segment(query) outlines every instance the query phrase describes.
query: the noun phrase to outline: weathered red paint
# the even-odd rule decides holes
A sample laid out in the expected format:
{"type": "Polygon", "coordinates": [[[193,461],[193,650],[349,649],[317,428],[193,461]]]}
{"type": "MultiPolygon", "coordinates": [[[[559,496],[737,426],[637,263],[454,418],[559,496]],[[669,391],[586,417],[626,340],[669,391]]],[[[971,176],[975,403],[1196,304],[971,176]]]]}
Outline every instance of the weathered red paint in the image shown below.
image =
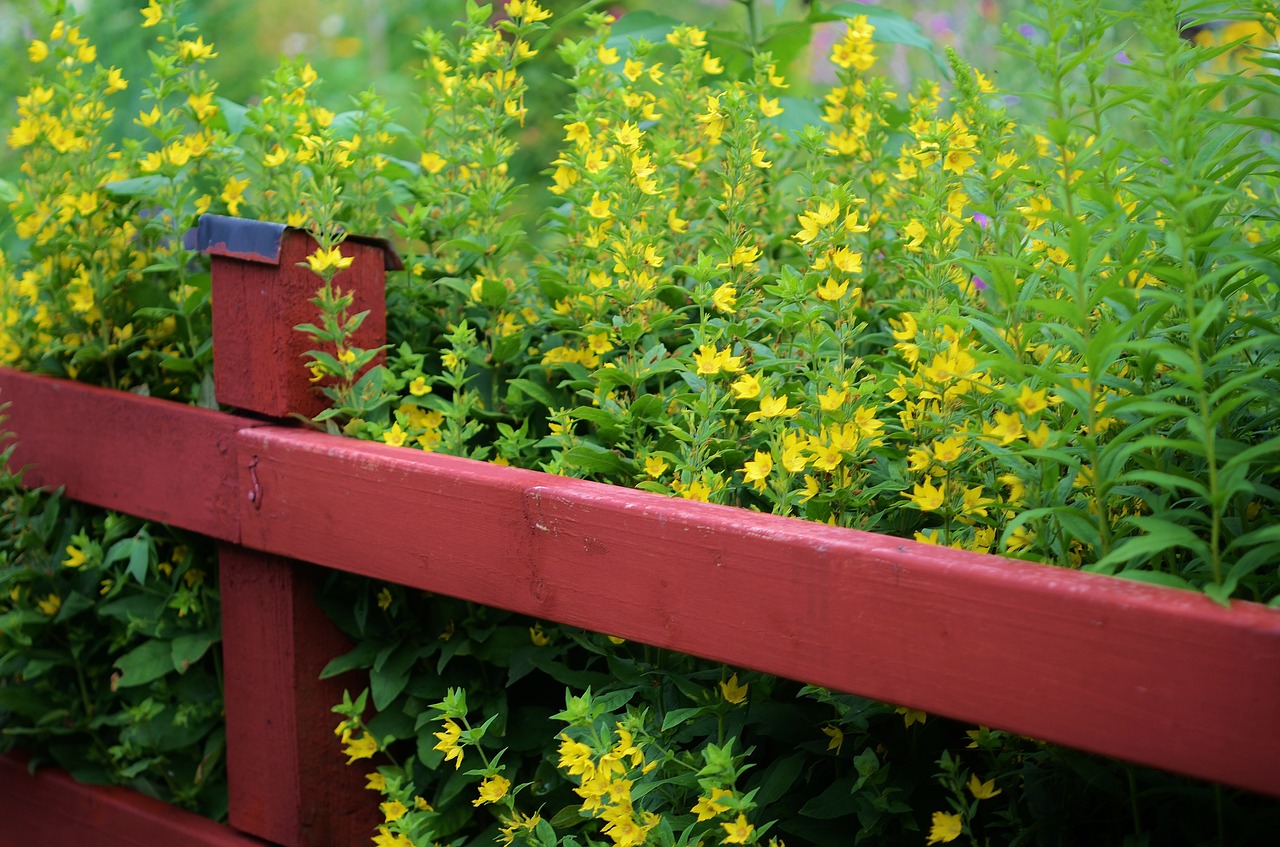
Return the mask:
{"type": "Polygon", "coordinates": [[[23,480],[30,486],[64,487],[71,498],[229,540],[238,539],[238,494],[233,466],[234,434],[255,422],[173,402],[0,368],[0,402],[8,403],[7,420],[0,428],[13,432],[16,446],[11,463],[14,467],[30,466],[23,480]]]}
{"type": "Polygon", "coordinates": [[[127,789],[80,784],[60,769],[44,768],[32,775],[21,755],[0,755],[0,847],[260,847],[264,843],[200,816],[127,789]]]}
{"type": "Polygon", "coordinates": [[[366,844],[381,818],[376,808],[380,795],[365,789],[366,768],[344,766],[341,741],[332,731],[340,719],[330,709],[341,700],[344,688],[360,690],[368,683],[352,674],[320,681],[320,672],[329,661],[353,647],[322,612],[314,599],[318,576],[313,566],[223,543],[218,550],[222,609],[230,821],[233,826],[285,847],[316,847],[366,844]]]}
{"type": "MultiPolygon", "coordinates": [[[[215,393],[220,403],[277,419],[297,414],[310,418],[326,408],[326,401],[316,390],[305,366],[305,352],[316,347],[309,337],[293,328],[299,324],[320,322],[318,311],[311,302],[320,286],[319,277],[302,265],[317,243],[305,232],[286,228],[280,235],[278,264],[261,262],[258,257],[212,255],[212,313],[215,330],[214,357],[215,393]]],[[[386,248],[379,243],[352,238],[340,245],[342,253],[355,261],[335,278],[335,286],[353,294],[352,314],[367,310],[369,314],[350,340],[353,345],[365,349],[382,348],[386,335],[385,282],[386,248]]]]}
{"type": "Polygon", "coordinates": [[[241,434],[241,486],[247,485],[250,462],[262,494],[259,509],[242,504],[242,536],[246,545],[340,569],[578,626],[1274,795],[1280,792],[1280,613],[1241,601],[1226,609],[1197,594],[729,508],[670,499],[637,491],[314,433],[261,428],[241,434]]]}

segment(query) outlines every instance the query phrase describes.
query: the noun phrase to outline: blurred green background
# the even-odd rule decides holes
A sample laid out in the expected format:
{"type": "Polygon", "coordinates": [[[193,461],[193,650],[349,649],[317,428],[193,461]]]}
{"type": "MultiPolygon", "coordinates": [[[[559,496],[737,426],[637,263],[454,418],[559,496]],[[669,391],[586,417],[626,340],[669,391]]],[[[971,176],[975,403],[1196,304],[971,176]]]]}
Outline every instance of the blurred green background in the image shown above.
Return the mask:
{"type": "MultiPolygon", "coordinates": [[[[463,15],[464,0],[203,0],[189,3],[185,13],[221,54],[208,68],[220,84],[220,94],[236,102],[250,102],[281,56],[306,55],[323,78],[319,98],[335,110],[348,109],[351,95],[372,86],[396,108],[399,121],[412,130],[418,106],[413,69],[415,63],[414,36],[427,26],[445,30],[463,15]]],[[[939,46],[956,43],[967,56],[990,68],[1002,21],[1027,0],[966,0],[915,2],[888,0],[880,4],[917,23],[923,35],[939,46]]],[[[146,47],[150,33],[140,28],[145,0],[76,0],[70,4],[85,16],[84,33],[98,46],[101,63],[122,68],[126,79],[136,79],[147,70],[146,47]]],[[[0,113],[0,131],[6,134],[16,120],[14,98],[27,89],[26,46],[31,39],[48,37],[44,0],[0,0],[0,94],[7,106],[0,113]]],[[[619,16],[637,12],[655,13],[739,35],[746,31],[747,12],[737,0],[616,0],[603,6],[619,16]]],[[[788,75],[799,93],[829,76],[824,56],[842,25],[794,26],[793,33],[811,38],[811,44],[794,62],[788,75]]],[[[528,67],[534,135],[558,110],[560,63],[549,50],[528,67]]],[[[881,67],[904,80],[915,71],[938,74],[926,51],[885,45],[881,67]]],[[[809,8],[807,0],[756,0],[763,25],[802,20],[809,8]]],[[[126,133],[139,105],[140,85],[133,85],[116,99],[118,132],[126,133]]],[[[18,163],[14,151],[5,144],[0,145],[0,178],[12,178],[18,163]]],[[[542,0],[559,17],[580,6],[579,0],[542,0]]]]}

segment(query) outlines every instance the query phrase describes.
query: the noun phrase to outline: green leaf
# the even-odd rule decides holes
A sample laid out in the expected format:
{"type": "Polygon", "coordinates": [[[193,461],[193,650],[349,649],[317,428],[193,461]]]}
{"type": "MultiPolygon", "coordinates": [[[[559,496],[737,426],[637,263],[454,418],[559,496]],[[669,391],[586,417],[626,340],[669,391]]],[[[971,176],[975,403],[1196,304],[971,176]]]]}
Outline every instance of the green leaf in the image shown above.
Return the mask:
{"type": "Polygon", "coordinates": [[[1138,569],[1128,569],[1116,572],[1114,576],[1123,579],[1181,589],[1195,590],[1195,586],[1183,578],[1173,574],[1155,571],[1138,569]]]}
{"type": "Polygon", "coordinates": [[[128,576],[132,576],[138,584],[144,584],[151,561],[152,546],[150,537],[142,530],[132,540],[133,544],[130,552],[129,561],[126,571],[128,576]]]}
{"type": "Polygon", "coordinates": [[[164,676],[174,669],[172,648],[169,641],[160,639],[151,639],[120,657],[114,664],[122,673],[117,686],[123,688],[144,685],[164,676]]]}
{"type": "Polygon", "coordinates": [[[629,463],[616,453],[600,446],[589,444],[581,444],[571,448],[562,455],[566,465],[590,473],[610,475],[629,475],[631,471],[629,463]]]}
{"type": "Polygon", "coordinates": [[[503,282],[498,278],[486,276],[482,279],[481,290],[481,303],[488,308],[495,310],[501,308],[508,298],[510,293],[503,282]]]}
{"type": "Polygon", "coordinates": [[[791,789],[810,757],[802,751],[776,761],[767,768],[762,778],[755,800],[758,805],[767,805],[779,799],[791,789]]]}
{"type": "Polygon", "coordinates": [[[372,640],[361,640],[354,649],[347,653],[330,661],[320,673],[320,679],[327,679],[353,670],[371,667],[375,659],[381,650],[381,646],[372,640]]]}
{"type": "Polygon", "coordinates": [[[172,667],[179,673],[185,673],[189,667],[199,661],[212,645],[220,641],[220,636],[210,632],[184,634],[175,638],[172,643],[171,648],[172,667]]]}
{"type": "Polygon", "coordinates": [[[609,37],[606,42],[606,47],[615,48],[626,55],[630,53],[632,42],[641,39],[656,44],[663,42],[667,34],[673,31],[676,27],[681,25],[680,21],[670,17],[643,10],[637,10],[624,15],[612,26],[609,37]]]}
{"type": "Polygon", "coordinates": [[[172,184],[172,178],[158,175],[150,175],[105,183],[102,187],[115,200],[128,200],[138,197],[147,198],[154,197],[158,192],[160,188],[172,184]]]}
{"type": "Polygon", "coordinates": [[[224,97],[219,96],[214,98],[219,110],[217,118],[213,122],[215,126],[219,125],[231,134],[237,136],[243,132],[248,124],[247,114],[249,109],[242,105],[224,97]]]}
{"type": "Polygon", "coordinates": [[[370,674],[370,688],[375,708],[383,711],[396,699],[408,684],[410,677],[409,672],[419,655],[419,648],[416,643],[410,640],[386,649],[379,655],[370,674]]]}
{"type": "Polygon", "coordinates": [[[508,384],[511,389],[518,391],[541,404],[549,409],[561,405],[556,400],[547,386],[528,379],[519,378],[510,380],[508,384]]]}
{"type": "Polygon", "coordinates": [[[693,721],[705,715],[709,714],[708,707],[691,707],[671,710],[665,714],[661,731],[665,732],[684,723],[693,721]]]}

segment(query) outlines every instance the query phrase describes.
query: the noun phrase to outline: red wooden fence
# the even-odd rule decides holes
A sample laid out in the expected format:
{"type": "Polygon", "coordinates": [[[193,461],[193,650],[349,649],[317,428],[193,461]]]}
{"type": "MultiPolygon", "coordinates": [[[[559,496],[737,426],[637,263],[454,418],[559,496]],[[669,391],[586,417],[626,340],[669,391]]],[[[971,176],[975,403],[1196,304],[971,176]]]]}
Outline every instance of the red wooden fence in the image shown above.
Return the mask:
{"type": "MultiPolygon", "coordinates": [[[[220,539],[232,828],[285,846],[366,844],[374,816],[355,770],[341,764],[329,710],[347,680],[317,681],[318,668],[344,649],[341,637],[316,609],[310,590],[316,565],[383,579],[994,727],[1280,797],[1280,612],[1247,602],[1222,607],[1197,594],[591,483],[310,432],[303,429],[0,369],[0,385],[30,484],[64,485],[72,498],[191,529],[220,539]]],[[[269,299],[294,268],[227,255],[215,260],[214,308],[228,310],[228,271],[238,291],[269,299]]],[[[223,319],[215,322],[215,356],[240,347],[241,362],[291,362],[268,349],[244,355],[243,346],[280,335],[223,319]]],[[[377,244],[348,244],[358,257],[363,298],[381,299],[381,260],[377,244]]],[[[223,382],[216,389],[249,413],[281,415],[281,407],[223,382]]],[[[0,796],[40,798],[49,778],[18,779],[10,765],[0,796]]],[[[285,256],[306,247],[304,234],[280,231],[285,256]]],[[[39,841],[54,846],[84,841],[74,833],[39,841]]],[[[295,304],[281,303],[278,320],[293,325],[295,304]]],[[[262,381],[276,399],[297,387],[262,381]]],[[[305,383],[306,371],[294,366],[294,383],[305,383]]]]}

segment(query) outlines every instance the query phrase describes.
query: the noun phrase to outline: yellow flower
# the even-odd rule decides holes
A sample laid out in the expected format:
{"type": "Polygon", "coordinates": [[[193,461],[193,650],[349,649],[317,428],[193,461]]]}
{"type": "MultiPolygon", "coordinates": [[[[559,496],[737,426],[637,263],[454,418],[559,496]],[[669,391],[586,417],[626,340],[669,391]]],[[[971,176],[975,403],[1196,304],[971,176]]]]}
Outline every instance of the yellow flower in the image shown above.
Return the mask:
{"type": "Polygon", "coordinates": [[[820,300],[831,302],[838,300],[845,295],[849,288],[851,282],[847,281],[837,284],[833,278],[829,277],[814,291],[820,300]]]}
{"type": "Polygon", "coordinates": [[[430,174],[438,174],[447,164],[446,160],[435,152],[428,151],[421,154],[419,163],[422,168],[430,174]]]}
{"type": "Polygon", "coordinates": [[[922,244],[927,235],[927,232],[923,224],[916,220],[912,220],[903,228],[903,235],[910,239],[906,246],[908,250],[915,252],[919,252],[922,244]]]}
{"type": "Polygon", "coordinates": [[[386,826],[379,826],[376,835],[371,839],[375,847],[412,847],[412,842],[404,835],[400,833],[391,833],[386,826]]]}
{"type": "Polygon", "coordinates": [[[35,63],[39,63],[48,57],[49,53],[48,45],[44,41],[38,40],[33,40],[28,47],[28,56],[31,62],[35,63]]]}
{"type": "Polygon", "coordinates": [[[925,724],[928,716],[923,710],[900,706],[895,709],[895,713],[902,715],[904,720],[904,726],[908,728],[915,723],[925,724]]]}
{"type": "Polygon", "coordinates": [[[761,112],[765,117],[774,117],[783,113],[784,109],[780,106],[777,98],[771,99],[766,99],[764,95],[760,95],[758,105],[761,112]]]}
{"type": "Polygon", "coordinates": [[[391,428],[383,433],[382,440],[387,444],[391,446],[403,446],[407,437],[407,433],[403,430],[397,421],[391,428]]]}
{"type": "Polygon", "coordinates": [[[597,58],[603,65],[610,66],[619,62],[619,55],[616,49],[612,48],[606,48],[602,46],[597,49],[597,58]]]}
{"type": "Polygon", "coordinates": [[[930,480],[926,479],[923,484],[918,483],[914,485],[912,494],[903,494],[922,511],[931,512],[941,508],[945,499],[943,490],[934,486],[930,480]]]}
{"type": "Polygon", "coordinates": [[[432,392],[431,386],[427,384],[424,377],[420,376],[412,380],[409,386],[410,394],[414,396],[422,396],[432,392]]]}
{"type": "Polygon", "coordinates": [[[542,647],[548,645],[551,639],[542,628],[541,623],[536,623],[534,626],[529,628],[531,642],[536,646],[542,647]]]}
{"type": "Polygon", "coordinates": [[[540,7],[536,0],[508,0],[507,11],[510,17],[514,19],[522,19],[526,22],[531,23],[543,21],[552,17],[552,13],[540,7]]]}
{"type": "Polygon", "coordinates": [[[385,821],[389,823],[397,820],[405,814],[408,810],[406,806],[398,800],[393,800],[379,805],[385,817],[385,821]]]}
{"type": "Polygon", "coordinates": [[[382,773],[376,772],[368,774],[366,778],[367,782],[365,787],[372,790],[376,790],[380,792],[385,792],[386,788],[386,780],[382,773]]]}
{"type": "Polygon", "coordinates": [[[713,788],[709,797],[701,795],[695,805],[690,811],[696,815],[699,822],[708,820],[723,812],[728,810],[728,806],[718,801],[723,797],[732,797],[732,792],[728,790],[719,788],[713,788]]]}
{"type": "Polygon", "coordinates": [[[655,455],[646,458],[644,462],[645,473],[652,478],[657,479],[667,470],[669,466],[662,457],[655,455]]]}
{"type": "Polygon", "coordinates": [[[565,126],[566,134],[564,140],[571,141],[580,146],[584,146],[590,143],[591,139],[591,133],[589,127],[583,122],[579,121],[570,123],[565,126]]]}
{"type": "Polygon", "coordinates": [[[726,701],[732,704],[737,705],[745,702],[748,694],[749,684],[739,684],[736,672],[726,681],[721,681],[719,685],[722,695],[726,701]]]}
{"type": "Polygon", "coordinates": [[[106,87],[106,93],[113,93],[126,90],[128,86],[128,82],[123,78],[121,70],[118,68],[112,67],[109,72],[106,87]]]}
{"type": "Polygon", "coordinates": [[[185,61],[194,62],[216,57],[220,54],[213,51],[213,44],[204,44],[202,36],[198,36],[195,41],[183,41],[179,43],[179,53],[185,61]]]}
{"type": "Polygon", "coordinates": [[[771,454],[766,451],[755,451],[754,459],[745,462],[742,469],[744,473],[744,482],[752,482],[757,491],[763,491],[767,480],[773,468],[773,460],[771,454]]]}
{"type": "Polygon", "coordinates": [[[932,824],[926,844],[929,845],[954,841],[963,833],[963,823],[960,815],[941,812],[934,812],[932,816],[932,824]]]}
{"type": "Polygon", "coordinates": [[[826,750],[834,750],[838,756],[844,740],[844,734],[841,728],[837,726],[831,725],[822,728],[822,732],[827,735],[830,739],[826,750]]]}
{"type": "Polygon", "coordinates": [[[759,257],[761,253],[760,249],[753,244],[735,247],[727,262],[717,264],[718,268],[730,268],[737,267],[755,262],[759,257]]]}
{"type": "Polygon", "coordinates": [[[726,313],[731,313],[736,310],[737,300],[737,291],[734,285],[726,283],[718,287],[713,294],[713,307],[718,311],[726,313]]]}
{"type": "Polygon", "coordinates": [[[749,823],[744,814],[739,814],[738,818],[732,823],[727,822],[721,824],[727,833],[721,844],[746,844],[754,831],[754,826],[749,823]]]}
{"type": "Polygon", "coordinates": [[[760,384],[757,378],[750,374],[743,374],[729,387],[737,399],[753,399],[759,395],[761,388],[760,384]]]}
{"type": "Polygon", "coordinates": [[[588,207],[588,214],[592,217],[603,220],[611,217],[610,209],[608,201],[600,197],[599,192],[594,192],[591,202],[588,207]]]}
{"type": "Polygon", "coordinates": [[[478,789],[478,798],[473,801],[473,805],[477,806],[487,803],[495,803],[501,800],[506,794],[510,785],[510,781],[500,775],[495,774],[484,778],[478,789]]]}
{"type": "Polygon", "coordinates": [[[218,107],[213,101],[214,92],[210,90],[200,94],[189,94],[186,102],[198,121],[204,122],[218,114],[218,107]]]}
{"type": "Polygon", "coordinates": [[[761,399],[759,409],[747,415],[746,420],[749,422],[762,419],[780,417],[792,417],[799,413],[799,409],[788,408],[788,401],[785,395],[781,397],[766,396],[761,399]]]}
{"type": "Polygon", "coordinates": [[[983,429],[984,434],[994,437],[1003,445],[1008,445],[1024,436],[1024,428],[1020,418],[1016,414],[997,411],[995,414],[996,424],[984,424],[983,429]]]}
{"type": "Polygon", "coordinates": [[[443,722],[444,730],[433,734],[439,740],[433,749],[442,751],[445,755],[444,762],[455,761],[455,768],[459,768],[464,754],[463,748],[458,743],[461,733],[461,728],[452,718],[445,718],[443,722]]]}
{"type": "Polygon", "coordinates": [[[956,436],[951,438],[937,441],[932,444],[933,457],[938,463],[945,464],[960,458],[964,444],[964,437],[956,436]]]}
{"type": "Polygon", "coordinates": [[[359,739],[349,740],[343,751],[348,757],[347,765],[358,759],[371,758],[378,749],[378,744],[370,733],[364,733],[359,739]]]}
{"type": "Polygon", "coordinates": [[[801,225],[801,230],[793,236],[797,242],[805,246],[816,238],[820,229],[833,223],[839,215],[841,206],[837,203],[828,203],[822,200],[819,204],[818,210],[812,213],[803,213],[798,216],[798,220],[801,225]]]}
{"type": "Polygon", "coordinates": [[[834,411],[842,407],[848,401],[849,395],[849,391],[842,389],[838,391],[833,385],[823,394],[818,396],[818,400],[820,407],[823,411],[834,411]]]}
{"type": "Polygon", "coordinates": [[[157,25],[161,20],[163,11],[157,0],[150,0],[149,5],[140,11],[145,20],[141,27],[145,28],[157,25]]]}
{"type": "Polygon", "coordinates": [[[1025,383],[1021,388],[1019,395],[1015,401],[1025,414],[1032,415],[1050,406],[1054,401],[1047,397],[1047,391],[1043,389],[1033,392],[1025,383]]]}
{"type": "Polygon", "coordinates": [[[321,274],[331,269],[343,270],[349,267],[354,261],[354,257],[344,257],[341,252],[340,247],[336,246],[328,250],[320,247],[306,258],[307,265],[314,273],[321,274]]]}
{"type": "Polygon", "coordinates": [[[40,612],[47,616],[51,617],[57,613],[61,605],[61,598],[55,594],[51,593],[45,598],[37,600],[37,606],[40,612]]]}
{"type": "Polygon", "coordinates": [[[636,125],[628,121],[624,123],[614,131],[614,137],[618,144],[632,151],[636,150],[640,145],[643,133],[636,125]]]}
{"type": "Polygon", "coordinates": [[[741,370],[741,356],[733,356],[729,347],[718,350],[714,345],[709,344],[700,346],[693,356],[696,366],[696,373],[700,375],[712,375],[722,372],[734,373],[741,370]]]}
{"type": "Polygon", "coordinates": [[[73,568],[78,568],[85,564],[88,560],[84,551],[74,546],[68,546],[65,548],[67,553],[67,558],[63,560],[62,564],[66,567],[73,568]]]}
{"type": "Polygon", "coordinates": [[[377,596],[377,604],[380,609],[385,610],[389,608],[392,603],[393,598],[391,593],[387,587],[383,587],[379,592],[377,596]]]}
{"type": "Polygon", "coordinates": [[[725,71],[719,58],[706,54],[703,58],[702,67],[705,74],[712,75],[717,75],[725,71]]]}
{"type": "Polygon", "coordinates": [[[231,215],[236,215],[243,199],[245,190],[249,185],[249,180],[230,177],[220,197],[227,206],[231,215]]]}
{"type": "Polygon", "coordinates": [[[985,782],[980,781],[976,774],[971,774],[966,786],[972,795],[978,800],[989,799],[1001,793],[1003,791],[994,787],[995,784],[993,779],[985,782]]]}
{"type": "Polygon", "coordinates": [[[1035,542],[1036,535],[1034,531],[1028,529],[1023,525],[1019,525],[1012,531],[1007,540],[1005,545],[1007,553],[1013,553],[1031,546],[1035,542]]]}

